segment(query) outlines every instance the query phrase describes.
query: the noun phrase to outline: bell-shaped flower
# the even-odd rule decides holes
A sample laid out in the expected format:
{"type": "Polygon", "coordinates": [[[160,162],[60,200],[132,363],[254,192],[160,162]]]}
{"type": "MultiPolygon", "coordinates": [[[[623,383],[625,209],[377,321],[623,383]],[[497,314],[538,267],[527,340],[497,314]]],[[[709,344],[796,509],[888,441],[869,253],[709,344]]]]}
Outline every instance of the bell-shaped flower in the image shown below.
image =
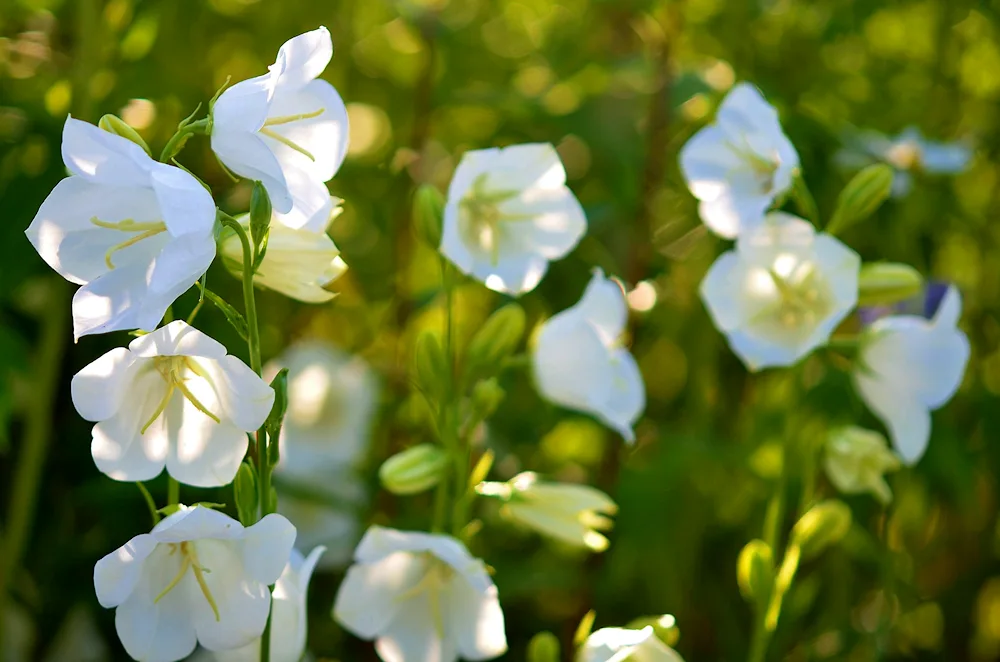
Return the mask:
{"type": "MultiPolygon", "coordinates": [[[[305,559],[297,550],[293,549],[288,563],[275,584],[272,594],[271,636],[270,643],[270,662],[300,662],[305,654],[307,641],[307,596],[309,583],[317,562],[326,549],[317,546],[305,559]]],[[[198,658],[198,662],[212,660],[219,662],[260,662],[260,640],[256,639],[240,648],[211,652],[198,658]]]]}
{"type": "MultiPolygon", "coordinates": [[[[340,252],[328,234],[326,226],[319,231],[304,229],[294,229],[273,221],[269,228],[266,252],[254,277],[254,283],[259,287],[273,290],[291,298],[308,303],[322,303],[332,299],[337,295],[324,288],[346,272],[348,266],[340,257],[340,252]]],[[[242,278],[243,266],[242,242],[234,232],[224,230],[220,243],[221,255],[228,269],[238,278],[242,278]]],[[[338,199],[328,223],[333,221],[342,210],[338,199]]],[[[237,218],[249,233],[249,214],[237,218]]]]}
{"type": "Polygon", "coordinates": [[[500,512],[503,516],[545,535],[576,547],[584,547],[596,552],[604,551],[609,545],[608,539],[598,531],[612,529],[613,523],[609,517],[617,512],[617,506],[605,493],[586,485],[551,483],[540,481],[534,472],[522,472],[506,483],[484,482],[475,488],[479,494],[501,499],[505,503],[500,512]]]}
{"type": "Polygon", "coordinates": [[[884,505],[888,504],[892,498],[891,490],[884,477],[885,473],[897,470],[901,465],[899,457],[889,449],[885,438],[879,433],[853,426],[834,430],[827,441],[824,467],[827,476],[839,491],[848,494],[869,492],[884,505]]]}
{"type": "Polygon", "coordinates": [[[25,234],[43,259],[64,278],[82,286],[73,297],[74,337],[117,330],[154,329],[171,303],[201,277],[215,257],[216,246],[214,236],[216,209],[212,197],[192,175],[174,166],[154,162],[139,145],[81,121],[68,117],[63,129],[62,158],[71,175],[58,183],[42,204],[25,234]]]}
{"type": "Polygon", "coordinates": [[[504,148],[469,151],[464,154],[449,186],[440,251],[463,272],[484,282],[488,288],[516,296],[534,289],[544,275],[550,261],[561,259],[573,249],[586,232],[587,222],[582,207],[565,183],[566,173],[558,154],[551,144],[524,144],[504,148]]]}
{"type": "Polygon", "coordinates": [[[704,223],[719,236],[732,238],[761,224],[767,211],[776,199],[791,188],[800,161],[795,149],[783,132],[775,109],[768,104],[755,87],[747,83],[740,83],[733,87],[719,107],[715,123],[700,130],[683,147],[680,154],[680,164],[683,175],[693,195],[700,201],[699,213],[704,223]]]}
{"type": "Polygon", "coordinates": [[[861,261],[857,254],[832,236],[815,233],[812,225],[802,219],[777,211],[768,215],[766,224],[740,235],[734,249],[722,254],[710,268],[700,287],[702,298],[717,327],[727,336],[731,348],[750,370],[792,365],[827,341],[832,332],[856,305],[858,294],[858,278],[861,261]]]}
{"type": "Polygon", "coordinates": [[[930,412],[939,408],[949,401],[959,387],[969,358],[970,348],[967,337],[957,326],[961,313],[961,294],[952,286],[945,295],[932,319],[911,315],[890,316],[878,320],[865,331],[860,340],[856,367],[853,373],[854,383],[865,403],[883,422],[889,430],[893,445],[906,464],[915,464],[925,452],[930,437],[931,425],[930,412]]]}
{"type": "Polygon", "coordinates": [[[197,644],[214,651],[242,647],[262,635],[272,603],[268,586],[278,579],[289,560],[295,537],[295,529],[285,518],[272,513],[247,529],[231,517],[205,507],[183,507],[157,524],[150,533],[139,535],[96,563],[93,581],[99,603],[106,608],[116,608],[115,623],[118,636],[130,657],[147,662],[172,662],[190,656],[197,644]]]}
{"type": "Polygon", "coordinates": [[[553,403],[594,415],[621,434],[628,442],[634,441],[633,426],[645,408],[645,390],[641,374],[633,357],[620,343],[626,327],[628,312],[623,288],[617,280],[606,278],[600,268],[596,270],[581,299],[576,305],[553,316],[541,328],[532,355],[532,360],[536,385],[541,394],[553,403]]]}
{"type": "Polygon", "coordinates": [[[346,628],[363,639],[376,639],[375,649],[383,662],[454,662],[460,657],[466,660],[487,660],[503,654],[507,649],[504,621],[495,586],[481,561],[472,557],[460,541],[445,535],[400,531],[374,526],[369,529],[355,552],[355,564],[349,569],[336,598],[333,616],[346,628]]]}
{"type": "Polygon", "coordinates": [[[212,108],[211,148],[227,168],[248,179],[261,181],[267,191],[279,221],[292,228],[323,232],[332,210],[329,193],[324,183],[332,178],[345,158],[348,144],[348,118],[345,105],[333,86],[318,78],[333,55],[332,40],[326,27],[289,39],[280,49],[276,60],[267,74],[237,83],[223,91],[212,108]]]}
{"type": "Polygon", "coordinates": [[[176,321],[133,340],[127,348],[115,348],[80,370],[72,379],[71,392],[74,405],[83,418],[97,423],[92,430],[92,455],[99,470],[117,481],[144,481],[154,478],[166,467],[169,474],[182,483],[202,487],[224,486],[233,480],[248,447],[247,434],[261,427],[273,404],[274,390],[237,358],[226,353],[226,347],[182,321],[176,321]]]}
{"type": "Polygon", "coordinates": [[[657,637],[653,626],[647,626],[641,629],[611,628],[600,629],[590,634],[577,653],[576,662],[683,662],[681,656],[657,637]]]}

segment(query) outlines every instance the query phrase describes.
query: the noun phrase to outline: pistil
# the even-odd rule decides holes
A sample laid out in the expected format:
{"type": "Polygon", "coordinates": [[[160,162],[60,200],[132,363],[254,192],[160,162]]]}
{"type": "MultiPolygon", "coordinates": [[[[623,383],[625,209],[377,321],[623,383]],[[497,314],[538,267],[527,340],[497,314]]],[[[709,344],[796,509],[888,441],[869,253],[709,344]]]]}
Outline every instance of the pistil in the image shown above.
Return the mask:
{"type": "Polygon", "coordinates": [[[93,217],[89,221],[97,227],[125,232],[138,232],[141,233],[115,245],[108,249],[105,254],[105,263],[110,270],[116,268],[111,258],[114,253],[137,243],[143,240],[166,231],[166,225],[162,221],[154,222],[136,222],[132,219],[127,219],[117,222],[109,222],[93,217]]]}
{"type": "Polygon", "coordinates": [[[213,612],[216,622],[220,621],[220,612],[205,579],[204,574],[211,572],[199,563],[193,543],[185,541],[176,545],[170,542],[171,550],[170,555],[174,554],[179,548],[183,558],[180,569],[176,575],[160,593],[154,598],[153,603],[157,603],[180,583],[189,569],[193,570],[196,582],[213,612]]]}

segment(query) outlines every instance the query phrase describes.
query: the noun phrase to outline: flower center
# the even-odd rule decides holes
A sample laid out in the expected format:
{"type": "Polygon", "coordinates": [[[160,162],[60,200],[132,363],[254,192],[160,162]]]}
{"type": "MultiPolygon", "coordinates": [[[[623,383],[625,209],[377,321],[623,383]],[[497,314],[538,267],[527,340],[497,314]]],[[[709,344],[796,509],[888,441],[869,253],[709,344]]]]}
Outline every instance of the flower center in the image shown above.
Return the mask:
{"type": "Polygon", "coordinates": [[[429,553],[424,553],[429,562],[426,572],[419,582],[410,589],[396,596],[396,601],[400,602],[417,596],[426,591],[436,632],[439,638],[444,638],[444,617],[442,607],[442,593],[448,583],[452,578],[454,571],[451,567],[429,553]]]}
{"type": "Polygon", "coordinates": [[[526,214],[512,214],[503,212],[500,208],[500,204],[517,196],[519,192],[511,190],[489,190],[487,186],[487,173],[482,173],[475,179],[471,188],[459,204],[458,230],[463,241],[469,246],[489,254],[493,266],[498,265],[500,245],[505,223],[529,220],[533,217],[526,214]]]}
{"type": "Polygon", "coordinates": [[[94,216],[89,221],[96,226],[102,228],[137,234],[109,248],[105,254],[105,263],[110,270],[115,268],[111,258],[114,253],[137,243],[143,240],[166,231],[166,225],[162,221],[154,222],[135,222],[132,218],[116,222],[103,221],[94,216]]]}
{"type": "Polygon", "coordinates": [[[731,149],[749,166],[761,194],[769,194],[773,189],[775,176],[781,162],[776,151],[770,156],[763,156],[751,147],[745,138],[742,145],[730,144],[731,149]]]}
{"type": "Polygon", "coordinates": [[[909,170],[919,165],[922,157],[920,145],[912,140],[906,140],[895,144],[886,152],[886,160],[897,168],[903,170],[909,170]]]}
{"type": "Polygon", "coordinates": [[[818,273],[812,263],[806,262],[795,264],[794,255],[780,255],[768,272],[779,296],[777,308],[774,312],[775,318],[781,326],[788,330],[794,330],[813,327],[830,312],[832,306],[826,284],[818,273]]]}
{"type": "Polygon", "coordinates": [[[197,583],[213,612],[216,622],[220,621],[220,614],[216,603],[203,576],[211,571],[200,565],[193,542],[186,541],[179,543],[168,543],[171,557],[179,550],[182,556],[180,568],[176,575],[156,597],[153,602],[155,604],[177,586],[190,568],[193,572],[197,583]]]}
{"type": "Polygon", "coordinates": [[[307,113],[283,116],[269,117],[258,132],[273,139],[302,154],[314,162],[316,160],[312,153],[280,133],[267,127],[282,125],[304,120],[311,119],[320,116],[325,110],[325,108],[319,108],[318,110],[307,113]]]}
{"type": "Polygon", "coordinates": [[[197,399],[185,382],[190,379],[189,372],[204,379],[214,386],[211,377],[198,363],[188,356],[156,356],[154,360],[154,366],[166,382],[168,386],[166,393],[150,417],[140,430],[140,434],[144,434],[148,429],[159,417],[167,407],[175,390],[179,390],[192,405],[218,424],[221,420],[197,399]]]}

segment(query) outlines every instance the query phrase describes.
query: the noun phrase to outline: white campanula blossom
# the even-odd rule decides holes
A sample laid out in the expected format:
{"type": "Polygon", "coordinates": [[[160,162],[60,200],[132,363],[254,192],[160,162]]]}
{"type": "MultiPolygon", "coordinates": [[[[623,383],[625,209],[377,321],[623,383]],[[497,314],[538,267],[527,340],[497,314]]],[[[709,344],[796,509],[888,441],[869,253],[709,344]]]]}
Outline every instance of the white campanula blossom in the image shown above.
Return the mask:
{"type": "MultiPolygon", "coordinates": [[[[306,558],[296,550],[292,550],[290,560],[274,585],[272,600],[270,662],[300,662],[305,654],[307,639],[307,599],[309,583],[317,562],[326,549],[317,546],[306,558]]],[[[240,648],[205,653],[198,658],[199,662],[213,660],[217,662],[260,662],[260,640],[258,639],[240,648]]]]}
{"type": "Polygon", "coordinates": [[[767,103],[755,87],[747,83],[740,83],[733,87],[719,107],[715,123],[700,130],[683,147],[680,154],[681,170],[692,193],[700,201],[699,212],[704,223],[719,236],[732,238],[761,224],[767,211],[778,197],[790,189],[800,161],[793,146],[783,132],[775,109],[767,103]]]}
{"type": "Polygon", "coordinates": [[[853,373],[854,383],[863,400],[888,428],[893,444],[905,463],[913,465],[923,456],[930,438],[931,424],[930,412],[941,407],[950,400],[960,385],[970,354],[969,338],[956,327],[962,312],[961,294],[952,286],[944,296],[933,318],[929,320],[916,315],[900,315],[885,317],[872,324],[861,337],[857,365],[853,373]]]}
{"type": "Polygon", "coordinates": [[[82,369],[72,380],[72,403],[83,418],[98,423],[93,427],[91,450],[98,469],[117,481],[144,481],[154,478],[166,467],[169,474],[182,483],[202,487],[222,486],[232,482],[248,447],[247,433],[259,429],[271,410],[275,392],[239,359],[226,353],[226,347],[180,320],[132,340],[127,348],[115,348],[82,369]]]}
{"type": "Polygon", "coordinates": [[[348,144],[348,118],[345,105],[333,85],[318,78],[332,58],[333,46],[329,32],[322,28],[292,38],[283,44],[267,74],[235,84],[222,92],[212,108],[211,146],[223,164],[238,175],[263,182],[280,222],[292,228],[323,232],[333,209],[325,183],[333,177],[345,158],[348,144]]]}
{"type": "Polygon", "coordinates": [[[847,137],[847,146],[835,155],[836,163],[848,169],[859,169],[878,160],[891,165],[896,171],[892,187],[893,197],[907,196],[913,185],[912,173],[921,172],[933,175],[958,174],[967,169],[972,159],[973,151],[969,145],[961,141],[939,142],[925,138],[919,128],[911,126],[894,138],[874,131],[862,131],[856,135],[847,137]]]}
{"type": "Polygon", "coordinates": [[[653,626],[647,626],[641,629],[615,628],[604,628],[591,633],[577,653],[576,662],[671,662],[684,662],[679,654],[660,640],[656,635],[653,626]]]}
{"type": "Polygon", "coordinates": [[[373,525],[367,532],[355,552],[355,564],[349,570],[339,590],[334,607],[334,617],[346,628],[361,638],[376,640],[376,651],[384,662],[454,662],[458,659],[485,660],[501,656],[507,649],[504,621],[495,586],[481,561],[472,557],[459,541],[447,535],[398,531],[373,525]]]}
{"type": "Polygon", "coordinates": [[[145,662],[172,662],[189,656],[198,644],[212,652],[241,647],[262,636],[272,603],[268,586],[277,580],[288,562],[295,538],[295,528],[283,517],[272,513],[246,529],[231,517],[206,507],[183,507],[158,523],[149,534],[141,534],[97,562],[94,571],[94,584],[98,600],[104,608],[116,608],[115,618],[116,632],[130,657],[145,662]]]}
{"type": "MultiPolygon", "coordinates": [[[[278,292],[293,299],[308,303],[320,303],[332,300],[337,294],[324,288],[346,272],[348,266],[340,257],[340,252],[328,234],[326,225],[318,231],[307,229],[294,229],[273,221],[269,226],[266,252],[254,276],[255,285],[278,292]]],[[[242,277],[243,265],[243,253],[241,240],[234,232],[224,230],[220,244],[222,257],[228,269],[238,277],[242,277]]],[[[341,213],[340,200],[336,198],[328,225],[341,213]]],[[[250,232],[249,213],[236,219],[250,232]]]]}
{"type": "Polygon", "coordinates": [[[641,374],[633,357],[620,343],[627,324],[628,310],[622,286],[617,280],[606,278],[600,268],[596,270],[581,299],[576,305],[555,315],[543,324],[532,353],[533,371],[537,388],[545,398],[556,404],[594,415],[630,442],[634,441],[633,426],[645,408],[645,390],[641,374]]]}
{"type": "Polygon", "coordinates": [[[464,154],[449,187],[440,249],[442,253],[462,271],[482,281],[491,289],[516,296],[534,289],[544,275],[550,261],[561,259],[573,249],[586,232],[587,223],[582,207],[565,183],[566,174],[557,152],[551,144],[523,144],[504,148],[469,151],[464,154]]]}
{"type": "Polygon", "coordinates": [[[610,529],[614,524],[609,517],[617,512],[617,505],[603,492],[587,485],[557,483],[540,481],[534,472],[522,472],[506,483],[485,482],[475,487],[478,493],[504,500],[501,515],[543,534],[575,547],[584,547],[596,552],[607,550],[610,541],[598,531],[610,529]]]}
{"type": "Polygon", "coordinates": [[[734,248],[720,256],[708,271],[700,287],[702,297],[716,325],[727,337],[731,348],[750,370],[792,365],[828,340],[832,332],[856,305],[858,294],[858,278],[861,261],[857,254],[832,236],[816,233],[810,223],[789,214],[777,212],[768,215],[766,223],[740,235],[734,248]]]}
{"type": "Polygon", "coordinates": [[[63,129],[62,156],[71,176],[59,182],[42,204],[25,234],[43,259],[64,278],[82,286],[73,297],[74,337],[117,330],[154,329],[171,303],[201,277],[215,257],[216,245],[214,237],[216,210],[212,197],[192,175],[174,166],[154,162],[142,148],[128,140],[71,117],[67,119],[63,129]]]}
{"type": "Polygon", "coordinates": [[[373,420],[379,400],[379,386],[373,371],[361,357],[349,355],[326,341],[308,340],[296,343],[264,367],[265,379],[275,375],[281,367],[288,367],[288,406],[279,439],[280,459],[273,473],[279,495],[278,510],[296,524],[302,547],[324,545],[329,549],[320,562],[321,567],[335,567],[347,561],[359,535],[358,515],[368,497],[365,483],[357,476],[357,468],[367,454],[373,420]]]}

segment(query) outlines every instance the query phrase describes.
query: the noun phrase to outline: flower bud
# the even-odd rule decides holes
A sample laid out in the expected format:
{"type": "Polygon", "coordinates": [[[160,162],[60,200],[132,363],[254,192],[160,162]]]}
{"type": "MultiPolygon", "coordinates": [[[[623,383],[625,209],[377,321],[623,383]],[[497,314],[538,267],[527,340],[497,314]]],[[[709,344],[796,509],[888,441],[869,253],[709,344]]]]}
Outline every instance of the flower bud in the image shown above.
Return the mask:
{"type": "Polygon", "coordinates": [[[867,306],[891,305],[918,295],[922,290],[924,283],[922,275],[914,268],[905,264],[881,262],[880,263],[864,264],[860,270],[858,306],[867,306]]]}
{"type": "Polygon", "coordinates": [[[506,394],[504,390],[499,384],[496,378],[492,378],[485,380],[480,380],[473,386],[471,398],[473,410],[479,420],[485,420],[494,414],[496,410],[502,402],[506,394]]]}
{"type": "Polygon", "coordinates": [[[874,164],[863,169],[849,182],[838,198],[838,205],[826,229],[827,233],[833,235],[867,218],[889,197],[895,173],[890,166],[883,164],[874,164]]]}
{"type": "Polygon", "coordinates": [[[119,136],[125,138],[138,145],[149,155],[152,155],[148,146],[141,136],[129,125],[120,118],[112,114],[106,114],[100,118],[98,125],[100,129],[119,136]]]}
{"type": "Polygon", "coordinates": [[[268,230],[270,225],[272,213],[272,206],[266,190],[260,181],[254,181],[252,189],[249,217],[249,224],[250,238],[254,245],[254,272],[260,267],[266,253],[268,238],[268,230]]]}
{"type": "Polygon", "coordinates": [[[424,331],[418,337],[414,352],[414,366],[418,383],[428,396],[439,402],[443,398],[447,388],[450,371],[449,364],[436,334],[429,331],[424,331]]]}
{"type": "Polygon", "coordinates": [[[737,579],[741,594],[749,602],[763,605],[767,599],[773,584],[775,571],[774,566],[773,553],[769,545],[763,540],[756,539],[750,541],[740,552],[737,563],[737,579]]]}
{"type": "Polygon", "coordinates": [[[385,461],[380,468],[379,475],[381,483],[388,491],[398,495],[409,495],[425,491],[438,483],[448,465],[448,456],[440,447],[430,444],[421,444],[396,454],[385,461]]]}
{"type": "Polygon", "coordinates": [[[276,466],[279,459],[278,438],[288,404],[288,368],[281,368],[269,384],[274,392],[275,398],[270,412],[264,424],[267,433],[272,442],[269,448],[269,462],[271,466],[276,466]]]}
{"type": "Polygon", "coordinates": [[[534,635],[528,644],[526,658],[528,662],[560,662],[561,648],[558,638],[550,632],[544,631],[534,635]]]}
{"type": "Polygon", "coordinates": [[[257,522],[258,493],[257,488],[257,479],[255,469],[245,460],[240,466],[233,483],[234,491],[234,498],[240,522],[245,526],[249,526],[257,522]]]}
{"type": "Polygon", "coordinates": [[[414,195],[413,208],[414,229],[417,237],[430,246],[436,249],[441,244],[444,208],[445,202],[443,197],[436,187],[425,183],[419,187],[414,195]]]}
{"type": "Polygon", "coordinates": [[[801,549],[803,559],[813,558],[818,555],[828,547],[840,541],[849,530],[852,522],[852,516],[849,507],[842,502],[835,500],[827,500],[817,504],[804,514],[795,525],[792,532],[792,542],[801,549]]]}
{"type": "Polygon", "coordinates": [[[526,319],[523,309],[517,303],[510,303],[496,311],[489,317],[472,339],[469,345],[466,357],[465,373],[467,378],[472,379],[492,376],[498,373],[504,360],[510,356],[519,344],[524,334],[526,319]]]}
{"type": "Polygon", "coordinates": [[[832,431],[828,438],[824,466],[827,477],[840,492],[850,494],[870,492],[883,504],[888,504],[892,499],[891,490],[884,477],[885,473],[899,469],[902,464],[901,459],[890,449],[884,436],[876,432],[857,427],[851,426],[832,431]]]}

